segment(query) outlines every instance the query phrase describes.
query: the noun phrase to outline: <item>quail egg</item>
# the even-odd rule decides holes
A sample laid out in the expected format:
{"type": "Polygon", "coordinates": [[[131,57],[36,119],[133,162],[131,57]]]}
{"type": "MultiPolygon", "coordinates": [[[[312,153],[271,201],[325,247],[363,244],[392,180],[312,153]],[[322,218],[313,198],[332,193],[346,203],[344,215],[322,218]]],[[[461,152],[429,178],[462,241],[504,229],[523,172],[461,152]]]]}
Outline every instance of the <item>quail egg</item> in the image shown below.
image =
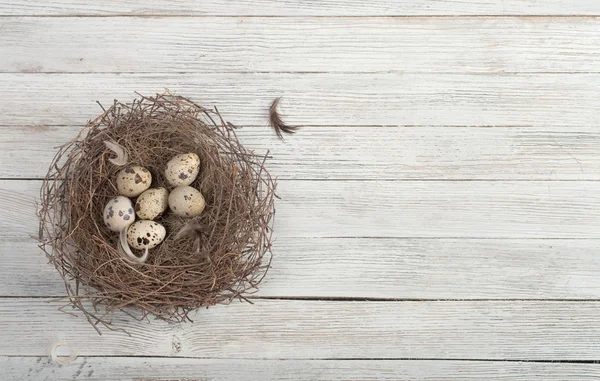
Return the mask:
{"type": "Polygon", "coordinates": [[[154,188],[146,190],[138,197],[134,208],[137,215],[140,219],[147,220],[153,220],[164,212],[168,206],[168,193],[167,189],[160,187],[162,188],[154,188]]]}
{"type": "Polygon", "coordinates": [[[173,186],[181,186],[190,185],[195,180],[198,175],[200,167],[200,159],[198,155],[194,153],[178,154],[170,160],[167,164],[165,172],[165,177],[168,183],[173,186]]]}
{"type": "Polygon", "coordinates": [[[134,207],[132,202],[129,198],[122,196],[118,196],[108,201],[105,207],[103,215],[104,221],[108,228],[112,231],[118,232],[125,229],[135,221],[134,207]]]}
{"type": "Polygon", "coordinates": [[[130,246],[136,249],[142,250],[143,249],[150,249],[155,247],[163,241],[166,235],[166,230],[164,226],[156,222],[147,220],[139,220],[130,226],[127,232],[127,241],[130,246]]]}
{"type": "Polygon", "coordinates": [[[152,178],[151,174],[147,169],[140,166],[127,166],[118,173],[116,182],[118,190],[123,196],[134,197],[139,195],[151,186],[152,178]]]}
{"type": "Polygon", "coordinates": [[[169,209],[176,215],[184,217],[193,217],[201,214],[205,207],[205,202],[204,198],[200,192],[194,188],[189,186],[179,186],[172,190],[168,198],[169,209]]]}

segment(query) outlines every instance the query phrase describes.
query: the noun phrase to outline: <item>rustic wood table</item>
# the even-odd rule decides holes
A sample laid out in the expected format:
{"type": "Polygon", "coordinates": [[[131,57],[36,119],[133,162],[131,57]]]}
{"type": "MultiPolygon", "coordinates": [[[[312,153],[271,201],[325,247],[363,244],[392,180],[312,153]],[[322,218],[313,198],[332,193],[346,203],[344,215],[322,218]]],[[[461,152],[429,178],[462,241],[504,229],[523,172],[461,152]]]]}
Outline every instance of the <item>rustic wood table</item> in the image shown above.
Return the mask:
{"type": "Polygon", "coordinates": [[[0,380],[503,380],[600,380],[600,208],[600,2],[593,0],[324,0],[188,0],[164,1],[0,0],[0,380]],[[83,319],[58,311],[65,286],[29,235],[37,234],[36,206],[41,182],[57,146],[71,139],[86,122],[101,112],[96,102],[132,101],[135,91],[151,95],[165,88],[220,110],[229,121],[239,125],[242,142],[259,153],[271,150],[270,170],[279,180],[273,267],[251,305],[238,303],[197,311],[193,323],[170,325],[158,321],[136,322],[122,314],[113,320],[132,335],[104,330],[102,337],[83,319]],[[266,126],[268,104],[278,95],[287,121],[303,129],[282,144],[266,126]],[[48,359],[48,348],[59,341],[79,358],[61,367],[48,359]]]}

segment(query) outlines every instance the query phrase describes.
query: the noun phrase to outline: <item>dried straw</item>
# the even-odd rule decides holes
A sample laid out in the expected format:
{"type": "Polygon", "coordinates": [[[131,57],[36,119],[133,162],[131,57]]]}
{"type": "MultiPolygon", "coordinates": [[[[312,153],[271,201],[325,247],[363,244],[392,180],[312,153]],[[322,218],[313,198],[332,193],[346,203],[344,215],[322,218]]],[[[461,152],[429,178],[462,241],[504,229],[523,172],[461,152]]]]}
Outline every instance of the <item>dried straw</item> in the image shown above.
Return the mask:
{"type": "Polygon", "coordinates": [[[140,320],[152,315],[165,320],[178,322],[189,320],[189,311],[238,299],[247,300],[244,295],[254,292],[269,267],[276,184],[264,167],[266,157],[259,157],[242,147],[235,134],[235,126],[223,120],[217,109],[209,110],[183,97],[164,94],[154,97],[142,97],[131,104],[115,103],[98,118],[90,122],[77,138],[62,147],[54,159],[41,190],[40,227],[39,236],[40,246],[64,279],[70,305],[80,309],[99,332],[98,323],[114,330],[111,324],[111,312],[122,309],[140,320]],[[111,231],[103,224],[102,211],[108,200],[118,194],[114,180],[120,167],[109,161],[115,156],[105,145],[105,141],[115,142],[126,149],[130,165],[143,165],[153,176],[153,187],[163,186],[169,189],[162,174],[167,162],[176,154],[194,152],[201,158],[200,174],[192,186],[201,191],[206,201],[206,207],[200,217],[185,219],[168,212],[156,220],[167,228],[166,240],[151,251],[146,264],[133,264],[122,258],[117,249],[118,234],[111,231]]]}

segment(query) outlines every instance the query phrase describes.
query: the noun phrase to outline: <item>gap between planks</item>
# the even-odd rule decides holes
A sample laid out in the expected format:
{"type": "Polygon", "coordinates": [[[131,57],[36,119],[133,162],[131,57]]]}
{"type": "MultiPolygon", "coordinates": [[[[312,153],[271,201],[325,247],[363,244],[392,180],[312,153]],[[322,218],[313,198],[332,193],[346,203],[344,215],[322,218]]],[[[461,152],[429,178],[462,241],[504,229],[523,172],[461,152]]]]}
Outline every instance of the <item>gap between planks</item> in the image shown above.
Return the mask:
{"type": "MultiPolygon", "coordinates": [[[[364,361],[436,361],[469,362],[526,363],[538,363],[542,364],[546,363],[569,364],[600,364],[600,360],[542,360],[520,359],[498,359],[476,358],[441,358],[422,357],[418,358],[408,357],[376,357],[334,358],[307,358],[303,359],[273,358],[265,359],[257,358],[249,361],[299,361],[364,361]]],[[[248,360],[245,358],[229,357],[222,359],[211,357],[181,356],[139,355],[84,355],[77,358],[90,359],[144,359],[148,358],[153,359],[188,360],[248,360]]],[[[31,355],[0,355],[0,362],[3,358],[32,359],[47,359],[49,356],[31,355]]]]}
{"type": "MultiPolygon", "coordinates": [[[[578,299],[552,298],[396,298],[374,297],[329,297],[275,296],[244,296],[244,298],[250,301],[272,300],[287,301],[329,302],[373,302],[408,303],[421,302],[425,303],[430,302],[446,302],[450,303],[455,302],[521,302],[525,303],[534,302],[546,302],[551,301],[555,302],[576,303],[599,303],[600,299],[588,299],[582,298],[578,299]]],[[[65,294],[60,295],[51,295],[29,296],[16,295],[12,296],[0,296],[0,299],[7,299],[18,300],[23,299],[61,301],[67,302],[69,297],[65,294]]]]}
{"type": "Polygon", "coordinates": [[[229,15],[196,15],[182,14],[172,15],[156,13],[157,14],[120,14],[102,15],[80,14],[65,14],[59,15],[39,14],[35,15],[25,14],[0,14],[0,18],[8,19],[15,18],[27,19],[60,18],[89,18],[108,19],[112,18],[153,19],[191,18],[198,19],[238,19],[242,18],[255,19],[302,19],[306,18],[319,19],[489,19],[496,19],[500,18],[509,19],[590,19],[594,20],[600,18],[600,11],[596,14],[511,14],[513,15],[501,14],[463,15],[442,14],[434,15],[421,14],[407,15],[269,15],[251,14],[229,15]]]}

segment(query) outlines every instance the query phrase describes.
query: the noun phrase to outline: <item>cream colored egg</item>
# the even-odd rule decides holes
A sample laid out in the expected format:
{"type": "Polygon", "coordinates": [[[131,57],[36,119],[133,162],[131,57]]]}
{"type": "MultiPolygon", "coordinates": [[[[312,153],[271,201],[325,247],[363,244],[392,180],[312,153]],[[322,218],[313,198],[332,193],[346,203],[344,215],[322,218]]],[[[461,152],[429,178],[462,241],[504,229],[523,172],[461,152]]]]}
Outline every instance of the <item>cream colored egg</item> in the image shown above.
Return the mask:
{"type": "Polygon", "coordinates": [[[132,201],[128,198],[123,196],[119,196],[112,199],[106,204],[103,215],[104,221],[109,229],[117,232],[125,229],[135,221],[134,207],[132,201]]]}
{"type": "Polygon", "coordinates": [[[154,188],[144,191],[137,199],[135,206],[135,212],[140,219],[147,220],[153,220],[164,212],[168,206],[168,193],[167,189],[160,187],[162,188],[154,188]]]}
{"type": "Polygon", "coordinates": [[[201,214],[205,207],[205,200],[201,193],[196,189],[189,186],[179,186],[172,190],[169,196],[168,201],[170,210],[176,215],[184,217],[194,217],[201,214]]]}
{"type": "Polygon", "coordinates": [[[196,178],[199,172],[200,166],[200,159],[198,155],[194,153],[189,153],[185,154],[181,154],[174,157],[168,162],[165,171],[165,177],[168,183],[173,186],[181,186],[190,185],[196,178]]]}
{"type": "Polygon", "coordinates": [[[151,186],[152,178],[151,174],[147,169],[140,166],[127,166],[118,173],[116,182],[118,190],[123,196],[134,197],[139,195],[151,186]]]}
{"type": "Polygon", "coordinates": [[[153,248],[160,244],[164,239],[166,235],[166,229],[160,224],[156,222],[147,220],[139,220],[130,226],[127,232],[127,240],[130,246],[136,249],[140,250],[148,248],[149,249],[153,248]]]}

